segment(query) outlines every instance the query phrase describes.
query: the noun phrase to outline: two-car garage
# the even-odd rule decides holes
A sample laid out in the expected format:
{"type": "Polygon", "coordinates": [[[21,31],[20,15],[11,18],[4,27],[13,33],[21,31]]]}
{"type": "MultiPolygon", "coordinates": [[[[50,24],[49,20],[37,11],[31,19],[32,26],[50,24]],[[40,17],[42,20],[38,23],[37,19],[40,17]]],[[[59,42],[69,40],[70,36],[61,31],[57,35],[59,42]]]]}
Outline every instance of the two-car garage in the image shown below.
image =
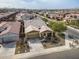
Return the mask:
{"type": "Polygon", "coordinates": [[[35,27],[31,25],[25,29],[26,38],[34,38],[39,37],[39,30],[35,27]]]}

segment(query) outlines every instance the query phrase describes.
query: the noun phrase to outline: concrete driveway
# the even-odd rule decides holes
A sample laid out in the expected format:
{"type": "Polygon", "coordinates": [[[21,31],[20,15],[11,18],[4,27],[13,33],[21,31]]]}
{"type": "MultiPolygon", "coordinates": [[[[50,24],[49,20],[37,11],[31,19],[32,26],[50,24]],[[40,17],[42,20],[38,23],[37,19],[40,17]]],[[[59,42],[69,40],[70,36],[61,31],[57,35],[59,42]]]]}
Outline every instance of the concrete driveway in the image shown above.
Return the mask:
{"type": "Polygon", "coordinates": [[[28,42],[31,49],[30,51],[33,52],[39,51],[44,49],[42,44],[39,39],[40,38],[35,38],[37,39],[29,39],[28,42]]]}
{"type": "Polygon", "coordinates": [[[5,56],[3,57],[14,55],[15,52],[16,42],[12,42],[14,43],[5,44],[3,48],[2,46],[0,49],[0,59],[2,55],[3,56],[5,56]]]}

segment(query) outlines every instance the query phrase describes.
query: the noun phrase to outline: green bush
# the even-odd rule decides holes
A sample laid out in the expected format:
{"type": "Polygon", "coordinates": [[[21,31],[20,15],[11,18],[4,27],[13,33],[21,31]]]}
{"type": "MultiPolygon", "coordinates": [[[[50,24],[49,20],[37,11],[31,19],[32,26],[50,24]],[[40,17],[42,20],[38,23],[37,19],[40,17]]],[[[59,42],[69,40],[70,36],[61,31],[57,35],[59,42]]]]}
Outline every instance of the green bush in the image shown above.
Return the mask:
{"type": "Polygon", "coordinates": [[[48,20],[44,18],[43,19],[42,17],[43,21],[48,22],[48,20]]]}
{"type": "Polygon", "coordinates": [[[66,25],[65,27],[64,23],[60,22],[49,22],[49,27],[51,27],[53,31],[58,32],[62,32],[66,30],[66,25]]]}

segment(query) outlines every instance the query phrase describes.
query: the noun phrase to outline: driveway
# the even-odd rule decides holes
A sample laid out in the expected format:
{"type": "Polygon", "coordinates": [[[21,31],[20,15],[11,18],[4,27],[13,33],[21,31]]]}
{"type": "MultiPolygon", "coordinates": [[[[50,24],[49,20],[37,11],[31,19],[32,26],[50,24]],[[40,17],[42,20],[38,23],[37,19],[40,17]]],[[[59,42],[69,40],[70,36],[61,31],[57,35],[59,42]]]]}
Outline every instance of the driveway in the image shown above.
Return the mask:
{"type": "Polygon", "coordinates": [[[35,38],[37,39],[29,39],[28,42],[31,49],[30,51],[33,52],[39,51],[44,49],[42,44],[39,39],[40,38],[35,38]]]}
{"type": "Polygon", "coordinates": [[[16,42],[14,42],[12,43],[6,44],[2,47],[0,49],[0,57],[5,56],[3,57],[14,55],[15,51],[16,44],[15,46],[16,42]]]}

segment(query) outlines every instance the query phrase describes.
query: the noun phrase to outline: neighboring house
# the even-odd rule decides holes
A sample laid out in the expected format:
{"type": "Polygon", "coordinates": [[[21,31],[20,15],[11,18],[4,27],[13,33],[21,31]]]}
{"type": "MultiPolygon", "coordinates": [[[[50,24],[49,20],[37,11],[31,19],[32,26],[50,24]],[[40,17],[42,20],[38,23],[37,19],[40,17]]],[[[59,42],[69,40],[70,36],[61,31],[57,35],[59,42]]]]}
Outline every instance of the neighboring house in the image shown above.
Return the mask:
{"type": "Polygon", "coordinates": [[[71,21],[73,17],[75,20],[79,20],[79,14],[75,13],[72,13],[70,14],[65,15],[65,19],[64,17],[65,20],[70,20],[71,18],[71,21]]]}
{"type": "Polygon", "coordinates": [[[1,22],[0,25],[0,43],[4,42],[15,41],[19,40],[19,36],[20,28],[20,22],[16,21],[14,22],[1,22]]]}
{"type": "Polygon", "coordinates": [[[25,12],[23,16],[20,17],[24,20],[27,20],[30,19],[28,20],[32,19],[36,17],[35,14],[31,13],[33,14],[26,13],[25,12]]]}
{"type": "Polygon", "coordinates": [[[73,13],[65,15],[64,20],[65,21],[67,22],[65,23],[71,23],[73,21],[79,20],[79,14],[75,13],[73,13]]]}
{"type": "Polygon", "coordinates": [[[55,20],[62,20],[64,16],[64,14],[62,13],[50,13],[49,12],[48,17],[55,20]]]}
{"type": "Polygon", "coordinates": [[[15,21],[17,19],[15,19],[17,14],[19,13],[17,12],[8,12],[6,13],[0,13],[0,21],[15,21]]]}

